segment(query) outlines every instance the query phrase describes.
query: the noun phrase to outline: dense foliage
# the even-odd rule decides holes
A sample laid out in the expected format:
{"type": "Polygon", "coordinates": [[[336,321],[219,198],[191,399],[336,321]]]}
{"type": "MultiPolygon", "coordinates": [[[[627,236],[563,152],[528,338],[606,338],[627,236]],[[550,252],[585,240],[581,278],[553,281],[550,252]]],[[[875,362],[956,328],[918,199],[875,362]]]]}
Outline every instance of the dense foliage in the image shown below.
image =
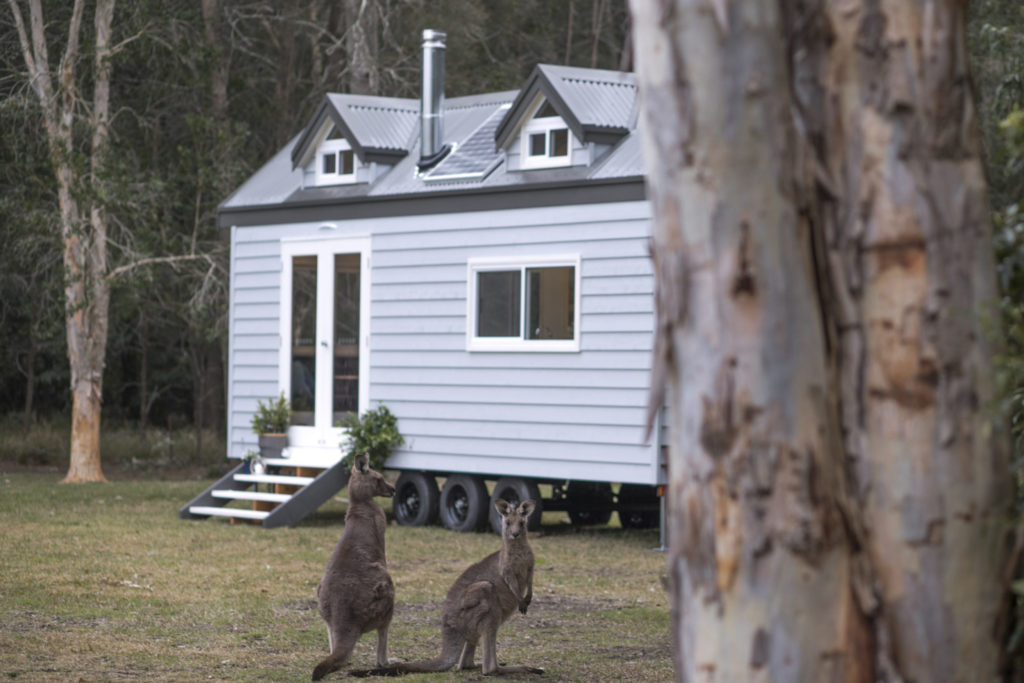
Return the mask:
{"type": "MultiPolygon", "coordinates": [[[[115,150],[103,199],[113,220],[110,249],[113,292],[104,395],[104,417],[150,424],[189,423],[223,430],[228,231],[216,228],[216,205],[302,128],[326,91],[357,91],[414,98],[418,93],[420,31],[428,26],[448,31],[447,92],[450,96],[519,87],[537,62],[627,69],[632,65],[625,0],[496,0],[483,3],[472,0],[302,0],[292,3],[218,0],[203,3],[119,2],[115,15],[112,136],[115,150]]],[[[26,420],[67,412],[69,375],[63,329],[62,265],[54,185],[38,109],[25,81],[25,70],[10,10],[5,6],[0,13],[0,154],[0,413],[22,413],[26,420]]],[[[1014,107],[1024,107],[1024,4],[1014,0],[976,0],[971,4],[970,47],[986,144],[1008,346],[1003,366],[1007,387],[1024,386],[1024,276],[1022,115],[1014,107]]],[[[53,49],[60,50],[69,17],[68,3],[49,0],[43,3],[53,49]]],[[[1024,427],[1024,410],[1018,393],[1016,415],[1024,427]]]]}
{"type": "Polygon", "coordinates": [[[341,446],[345,455],[342,461],[351,466],[353,456],[365,453],[369,455],[370,467],[377,470],[382,470],[386,460],[393,450],[406,442],[399,432],[396,418],[385,405],[380,405],[376,408],[367,411],[361,416],[351,412],[347,414],[341,425],[349,430],[348,438],[341,446]]]}
{"type": "Polygon", "coordinates": [[[257,435],[266,434],[284,434],[289,426],[292,412],[289,402],[282,392],[276,399],[269,399],[265,402],[261,400],[257,402],[257,409],[251,420],[252,431],[257,435]]]}
{"type": "MultiPolygon", "coordinates": [[[[114,149],[102,199],[111,219],[109,278],[112,286],[110,331],[104,383],[104,417],[162,426],[187,422],[223,431],[228,231],[216,228],[216,206],[302,128],[327,90],[417,97],[421,30],[430,27],[448,31],[447,95],[518,88],[537,62],[616,68],[629,66],[628,27],[625,0],[493,0],[346,0],[158,2],[122,2],[115,8],[111,135],[114,149]]],[[[0,181],[0,414],[23,413],[25,421],[67,412],[69,375],[64,336],[63,271],[54,182],[37,102],[30,90],[11,9],[4,3],[0,15],[0,181]]],[[[71,2],[43,0],[52,69],[56,67],[66,38],[71,2]]],[[[83,50],[92,44],[91,27],[84,27],[83,50]]],[[[83,57],[78,69],[87,74],[92,64],[83,57]]]]}
{"type": "Polygon", "coordinates": [[[1002,407],[1009,419],[1018,461],[1024,454],[1024,109],[1024,5],[1017,0],[980,0],[973,3],[970,21],[969,42],[986,150],[994,235],[994,245],[1001,298],[999,307],[1000,331],[1005,340],[1004,350],[996,360],[1002,407]]]}

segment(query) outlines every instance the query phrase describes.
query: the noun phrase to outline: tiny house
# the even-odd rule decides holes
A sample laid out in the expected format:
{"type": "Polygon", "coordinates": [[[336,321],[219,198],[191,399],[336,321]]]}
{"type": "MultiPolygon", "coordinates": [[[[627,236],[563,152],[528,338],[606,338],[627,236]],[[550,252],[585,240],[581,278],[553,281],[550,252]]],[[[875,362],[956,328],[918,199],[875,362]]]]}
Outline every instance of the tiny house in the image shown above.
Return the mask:
{"type": "MultiPolygon", "coordinates": [[[[344,433],[337,425],[343,414],[385,404],[396,417],[406,444],[389,458],[387,467],[400,473],[393,510],[401,524],[442,523],[456,530],[478,529],[487,523],[491,496],[538,498],[544,486],[544,508],[566,510],[575,523],[606,522],[615,508],[626,526],[657,523],[655,487],[666,481],[658,428],[649,443],[643,433],[654,325],[652,270],[648,255],[651,212],[645,194],[633,74],[539,64],[518,91],[443,98],[444,33],[424,31],[423,92],[420,100],[328,93],[304,129],[220,205],[219,222],[230,231],[228,458],[241,459],[257,445],[249,424],[258,402],[285,393],[294,411],[283,459],[271,462],[269,475],[287,479],[288,466],[327,473],[338,465],[344,433]]],[[[213,508],[193,505],[183,516],[200,517],[213,508]]],[[[225,497],[243,498],[243,485],[237,482],[225,497]]],[[[305,487],[320,474],[291,483],[305,487]]]]}

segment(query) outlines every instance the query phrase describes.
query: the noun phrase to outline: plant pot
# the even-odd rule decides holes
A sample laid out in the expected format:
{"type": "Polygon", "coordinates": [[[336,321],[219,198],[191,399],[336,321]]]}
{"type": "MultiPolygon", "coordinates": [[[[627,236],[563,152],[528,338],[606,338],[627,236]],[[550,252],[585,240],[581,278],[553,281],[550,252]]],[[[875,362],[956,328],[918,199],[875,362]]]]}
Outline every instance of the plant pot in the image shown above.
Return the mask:
{"type": "Polygon", "coordinates": [[[261,457],[265,459],[270,458],[280,458],[283,450],[287,445],[287,435],[282,433],[278,434],[269,433],[259,435],[259,445],[261,457]]]}

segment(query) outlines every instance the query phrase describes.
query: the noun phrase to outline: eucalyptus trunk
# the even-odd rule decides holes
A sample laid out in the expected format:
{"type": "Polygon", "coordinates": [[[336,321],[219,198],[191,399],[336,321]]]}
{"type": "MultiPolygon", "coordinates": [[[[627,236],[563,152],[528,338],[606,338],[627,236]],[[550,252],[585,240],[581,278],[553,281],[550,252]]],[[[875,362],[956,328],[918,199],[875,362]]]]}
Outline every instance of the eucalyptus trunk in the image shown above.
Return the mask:
{"type": "Polygon", "coordinates": [[[825,101],[832,103],[820,120],[824,139],[819,158],[838,198],[825,210],[823,225],[835,323],[846,456],[855,474],[856,498],[866,532],[864,539],[881,595],[876,619],[891,631],[892,661],[900,676],[909,681],[993,680],[999,668],[1001,649],[996,624],[1001,602],[1012,485],[1005,434],[993,425],[991,363],[998,332],[989,323],[998,320],[988,201],[981,152],[980,128],[970,86],[966,45],[966,3],[949,0],[921,3],[890,1],[824,5],[831,46],[819,72],[825,101]]]}
{"type": "Polygon", "coordinates": [[[100,423],[104,366],[109,314],[109,288],[106,251],[107,235],[101,185],[109,138],[109,104],[112,47],[110,41],[115,0],[98,0],[94,12],[93,92],[91,102],[82,103],[76,75],[85,2],[77,0],[73,6],[64,52],[55,74],[51,70],[41,0],[30,0],[28,25],[16,0],[7,0],[15,22],[30,84],[40,103],[55,178],[61,221],[65,290],[65,324],[71,379],[72,410],[69,467],[64,482],[104,481],[100,457],[100,423]],[[76,162],[75,123],[78,109],[89,110],[87,125],[90,132],[88,169],[76,162]]]}
{"type": "Polygon", "coordinates": [[[1001,597],[1011,489],[1005,442],[983,407],[991,396],[991,343],[982,328],[982,312],[996,300],[985,189],[964,53],[964,12],[960,3],[857,0],[828,3],[746,0],[634,0],[632,5],[650,198],[655,215],[653,246],[658,317],[651,404],[668,393],[670,412],[669,567],[677,673],[680,680],[993,681],[1001,659],[997,618],[1001,597]]]}

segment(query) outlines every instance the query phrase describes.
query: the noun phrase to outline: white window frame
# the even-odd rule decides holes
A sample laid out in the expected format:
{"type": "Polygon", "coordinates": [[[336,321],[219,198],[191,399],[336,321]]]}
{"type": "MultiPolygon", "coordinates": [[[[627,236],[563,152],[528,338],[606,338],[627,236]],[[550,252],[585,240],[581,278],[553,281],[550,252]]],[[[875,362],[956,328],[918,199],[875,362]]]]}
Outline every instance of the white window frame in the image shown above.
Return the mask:
{"type": "Polygon", "coordinates": [[[352,184],[356,182],[359,160],[348,141],[342,138],[324,140],[319,147],[315,156],[315,181],[318,186],[325,185],[352,184]],[[353,151],[353,165],[351,174],[343,174],[339,172],[331,173],[324,173],[323,168],[324,158],[331,155],[335,157],[336,169],[340,170],[342,166],[339,152],[353,151]]]}
{"type": "Polygon", "coordinates": [[[553,116],[552,117],[534,118],[527,121],[521,129],[520,140],[521,169],[563,167],[572,165],[573,153],[575,138],[565,121],[561,117],[553,116]],[[551,132],[559,129],[565,129],[567,133],[567,153],[564,157],[560,156],[554,157],[550,155],[551,147],[551,132]],[[545,136],[545,155],[530,155],[530,136],[542,132],[545,136]]]}
{"type": "Polygon", "coordinates": [[[579,254],[560,254],[554,255],[499,257],[481,257],[469,259],[467,263],[467,309],[466,350],[473,352],[544,352],[575,353],[580,351],[581,291],[581,259],[579,254]],[[526,270],[546,267],[573,267],[574,286],[573,329],[574,339],[527,339],[525,333],[527,319],[526,270]],[[477,337],[477,274],[481,272],[520,270],[520,335],[513,337],[477,337]]]}

